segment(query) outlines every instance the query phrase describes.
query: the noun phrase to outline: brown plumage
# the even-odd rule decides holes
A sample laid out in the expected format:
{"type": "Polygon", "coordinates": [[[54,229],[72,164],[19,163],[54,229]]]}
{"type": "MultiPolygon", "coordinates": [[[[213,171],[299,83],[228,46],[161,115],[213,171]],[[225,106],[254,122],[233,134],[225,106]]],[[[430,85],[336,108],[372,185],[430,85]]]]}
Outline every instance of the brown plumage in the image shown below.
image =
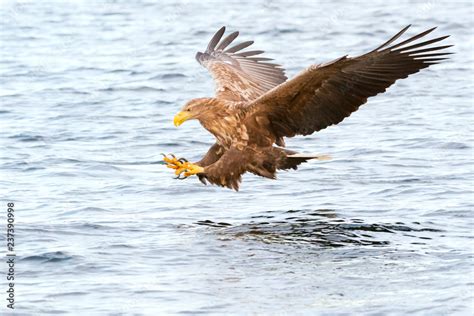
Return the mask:
{"type": "Polygon", "coordinates": [[[242,51],[254,42],[250,41],[229,47],[238,35],[236,31],[222,39],[225,31],[224,26],[214,35],[204,53],[197,53],[196,58],[201,65],[208,69],[216,83],[216,96],[212,98],[200,98],[189,101],[175,117],[175,126],[189,119],[196,119],[216,137],[216,142],[202,159],[194,164],[181,160],[165,158],[171,168],[175,169],[178,176],[184,173],[185,177],[196,174],[203,183],[210,183],[238,190],[242,174],[248,172],[273,179],[278,169],[296,169],[299,164],[308,160],[322,158],[314,155],[304,155],[285,149],[284,138],[299,135],[308,135],[340,122],[366,102],[368,98],[383,92],[397,80],[406,77],[443,60],[448,53],[440,51],[453,45],[437,46],[430,45],[449,37],[445,36],[423,41],[416,41],[432,32],[433,28],[395,44],[410,26],[407,26],[385,43],[366,54],[353,58],[344,56],[327,63],[310,66],[288,82],[283,69],[278,65],[269,62],[269,58],[260,57],[263,51],[242,51]]]}

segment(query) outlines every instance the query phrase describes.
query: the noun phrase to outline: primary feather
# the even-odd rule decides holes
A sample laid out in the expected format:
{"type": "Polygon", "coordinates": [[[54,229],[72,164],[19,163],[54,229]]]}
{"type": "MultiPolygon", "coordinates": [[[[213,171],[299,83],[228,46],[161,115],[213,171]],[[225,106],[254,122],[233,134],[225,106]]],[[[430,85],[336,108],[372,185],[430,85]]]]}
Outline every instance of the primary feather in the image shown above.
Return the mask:
{"type": "Polygon", "coordinates": [[[265,53],[261,50],[241,51],[253,44],[253,41],[243,42],[225,50],[238,36],[240,32],[235,32],[222,39],[225,31],[225,27],[221,27],[214,35],[208,45],[204,53],[200,52],[196,54],[197,61],[206,68],[207,68],[216,82],[216,97],[227,100],[238,101],[249,101],[255,99],[287,79],[282,68],[278,65],[266,62],[273,59],[261,57],[252,57],[265,53]]]}

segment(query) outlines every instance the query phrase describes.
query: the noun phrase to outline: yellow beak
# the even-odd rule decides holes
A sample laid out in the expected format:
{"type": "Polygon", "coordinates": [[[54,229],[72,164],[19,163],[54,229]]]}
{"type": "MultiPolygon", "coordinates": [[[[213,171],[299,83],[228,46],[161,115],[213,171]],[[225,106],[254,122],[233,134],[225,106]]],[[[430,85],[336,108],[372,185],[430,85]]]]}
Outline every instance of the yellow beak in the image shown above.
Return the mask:
{"type": "Polygon", "coordinates": [[[188,120],[193,117],[192,116],[190,112],[186,111],[179,111],[175,116],[173,121],[175,126],[177,127],[181,125],[181,124],[187,120],[188,120]]]}

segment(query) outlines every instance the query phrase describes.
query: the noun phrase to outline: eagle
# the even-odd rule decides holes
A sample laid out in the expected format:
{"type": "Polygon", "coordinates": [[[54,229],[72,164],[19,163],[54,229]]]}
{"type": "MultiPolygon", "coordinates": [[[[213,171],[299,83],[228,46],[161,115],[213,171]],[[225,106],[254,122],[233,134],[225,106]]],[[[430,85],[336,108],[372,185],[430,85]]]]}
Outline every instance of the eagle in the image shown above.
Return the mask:
{"type": "Polygon", "coordinates": [[[240,33],[234,31],[223,38],[226,28],[222,27],[214,35],[204,51],[196,54],[197,61],[209,71],[215,83],[215,96],[191,99],[174,117],[174,126],[179,126],[187,120],[196,119],[207,130],[215,136],[215,142],[201,160],[193,163],[171,154],[165,155],[163,159],[167,166],[173,169],[176,177],[183,180],[195,174],[204,184],[209,183],[238,191],[244,173],[249,172],[266,178],[275,179],[277,170],[297,169],[300,164],[312,159],[325,159],[325,155],[303,154],[285,148],[285,139],[299,135],[308,135],[339,123],[348,117],[371,97],[383,92],[398,80],[445,60],[449,53],[443,50],[454,45],[433,46],[450,35],[427,40],[420,40],[433,31],[435,27],[401,41],[400,37],[410,28],[409,24],[383,44],[365,54],[355,57],[344,56],[325,63],[311,65],[288,81],[282,66],[271,62],[270,58],[262,57],[263,50],[248,50],[254,41],[247,41],[231,45],[240,33]]]}

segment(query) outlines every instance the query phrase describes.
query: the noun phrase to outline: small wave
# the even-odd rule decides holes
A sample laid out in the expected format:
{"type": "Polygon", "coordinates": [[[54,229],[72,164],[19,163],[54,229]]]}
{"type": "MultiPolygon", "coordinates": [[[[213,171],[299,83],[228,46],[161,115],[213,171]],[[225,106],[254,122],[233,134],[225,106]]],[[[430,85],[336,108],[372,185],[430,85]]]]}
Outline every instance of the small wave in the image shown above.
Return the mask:
{"type": "Polygon", "coordinates": [[[108,248],[115,249],[132,249],[137,247],[127,244],[111,244],[113,245],[108,245],[108,248]]]}
{"type": "Polygon", "coordinates": [[[149,74],[149,72],[145,71],[136,71],[132,70],[129,75],[131,76],[135,76],[140,75],[149,74]]]}
{"type": "Polygon", "coordinates": [[[102,171],[121,171],[121,169],[112,165],[104,164],[99,164],[97,165],[88,166],[84,168],[83,169],[83,170],[87,170],[102,171]]]}
{"type": "Polygon", "coordinates": [[[11,139],[15,139],[19,141],[26,142],[31,142],[44,141],[44,137],[40,135],[22,134],[19,134],[8,137],[11,139]]]}
{"type": "Polygon", "coordinates": [[[81,230],[83,229],[90,230],[96,230],[109,228],[109,226],[101,225],[102,224],[88,223],[80,223],[82,224],[78,225],[81,230]]]}
{"type": "Polygon", "coordinates": [[[456,30],[460,29],[463,30],[467,27],[464,24],[456,22],[452,22],[443,26],[447,31],[456,30]]]}
{"type": "Polygon", "coordinates": [[[209,35],[210,33],[206,31],[199,30],[199,31],[194,32],[193,35],[196,36],[200,36],[209,35]]]}
{"type": "Polygon", "coordinates": [[[70,260],[75,258],[75,256],[71,255],[66,252],[61,251],[57,251],[55,252],[49,252],[37,255],[25,256],[27,257],[20,258],[20,261],[41,261],[42,263],[51,262],[60,262],[70,260]]]}
{"type": "MultiPolygon", "coordinates": [[[[63,216],[67,216],[79,214],[98,213],[102,213],[106,212],[108,213],[112,211],[105,209],[97,207],[82,207],[84,208],[80,208],[63,212],[61,215],[63,216]]],[[[87,223],[83,225],[88,225],[87,223]]]]}
{"type": "Polygon", "coordinates": [[[115,69],[107,71],[107,73],[130,73],[131,71],[132,70],[124,69],[115,69]]]}
{"type": "Polygon", "coordinates": [[[105,12],[101,14],[103,15],[101,16],[130,16],[130,13],[128,12],[105,12]]]}
{"type": "Polygon", "coordinates": [[[114,69],[106,71],[106,73],[113,74],[118,74],[125,73],[131,76],[141,75],[146,74],[148,74],[148,72],[142,71],[138,71],[126,69],[114,69]]]}
{"type": "Polygon", "coordinates": [[[161,105],[166,105],[172,104],[176,103],[171,101],[165,100],[158,100],[154,102],[154,104],[161,105]]]}
{"type": "Polygon", "coordinates": [[[210,220],[204,220],[202,221],[197,221],[197,224],[200,225],[215,227],[223,227],[232,226],[232,224],[223,222],[214,222],[210,220]]]}
{"type": "MultiPolygon", "coordinates": [[[[151,43],[151,45],[164,46],[175,46],[179,43],[171,41],[165,41],[157,40],[159,41],[155,41],[151,43]]],[[[205,34],[207,34],[206,32],[205,34]]]]}
{"type": "Polygon", "coordinates": [[[281,34],[289,34],[298,33],[302,33],[302,30],[297,28],[282,28],[280,29],[265,30],[257,33],[260,34],[276,34],[274,35],[281,34]]]}
{"type": "Polygon", "coordinates": [[[115,165],[128,166],[137,166],[146,165],[163,164],[167,164],[163,161],[161,160],[158,160],[154,161],[145,161],[127,162],[116,162],[115,165]]]}
{"type": "Polygon", "coordinates": [[[41,170],[45,170],[47,168],[43,167],[36,166],[34,167],[29,167],[22,170],[25,172],[29,172],[41,170]]]}
{"type": "Polygon", "coordinates": [[[80,67],[76,67],[69,70],[76,71],[103,71],[103,69],[101,68],[94,67],[82,66],[78,66],[80,67]]]}
{"type": "Polygon", "coordinates": [[[53,293],[48,295],[51,297],[61,297],[70,296],[74,297],[74,298],[78,296],[88,295],[91,293],[85,292],[77,291],[73,291],[71,292],[67,292],[53,293]]]}
{"type": "Polygon", "coordinates": [[[76,163],[80,163],[84,161],[76,159],[70,158],[54,158],[49,161],[54,164],[69,163],[75,164],[76,163]]]}
{"type": "Polygon", "coordinates": [[[149,79],[149,80],[164,79],[171,79],[182,78],[186,78],[186,75],[179,73],[164,73],[166,74],[162,74],[154,76],[150,78],[149,79]]]}
{"type": "Polygon", "coordinates": [[[7,94],[0,94],[0,97],[5,98],[15,98],[23,96],[23,94],[19,93],[14,93],[8,94],[8,92],[2,92],[7,94]]]}
{"type": "Polygon", "coordinates": [[[82,95],[88,95],[92,94],[86,91],[81,91],[74,88],[68,88],[64,87],[56,90],[57,89],[49,89],[49,88],[42,91],[56,91],[65,92],[73,94],[82,95]]]}
{"type": "Polygon", "coordinates": [[[128,91],[147,92],[163,92],[166,90],[161,88],[156,88],[148,86],[138,86],[136,87],[110,87],[102,89],[97,90],[100,91],[110,92],[119,91],[128,91]]]}
{"type": "Polygon", "coordinates": [[[444,149],[468,149],[472,148],[468,145],[464,143],[456,142],[449,142],[444,144],[440,146],[439,147],[439,148],[444,149]]]}

